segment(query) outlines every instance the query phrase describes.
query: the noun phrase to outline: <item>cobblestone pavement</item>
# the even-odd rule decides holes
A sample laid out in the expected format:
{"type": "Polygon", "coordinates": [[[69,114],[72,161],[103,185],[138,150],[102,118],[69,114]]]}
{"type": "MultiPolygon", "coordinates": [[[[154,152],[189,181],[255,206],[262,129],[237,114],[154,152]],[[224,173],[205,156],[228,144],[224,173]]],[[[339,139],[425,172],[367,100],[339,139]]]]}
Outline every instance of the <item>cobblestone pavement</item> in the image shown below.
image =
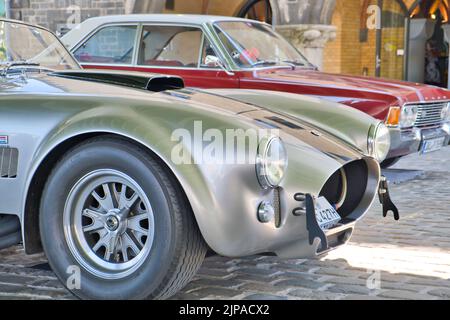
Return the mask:
{"type": "MultiPolygon", "coordinates": [[[[401,212],[402,218],[399,223],[390,218],[382,218],[380,205],[376,203],[365,218],[359,224],[350,244],[319,260],[281,260],[274,257],[250,257],[242,259],[232,259],[220,257],[207,258],[197,277],[175,299],[378,299],[450,299],[450,147],[442,151],[421,157],[413,156],[404,159],[386,173],[392,181],[402,182],[391,186],[391,193],[401,212]]],[[[64,289],[49,269],[43,256],[25,256],[19,246],[0,252],[0,299],[72,299],[71,295],[64,289]]]]}

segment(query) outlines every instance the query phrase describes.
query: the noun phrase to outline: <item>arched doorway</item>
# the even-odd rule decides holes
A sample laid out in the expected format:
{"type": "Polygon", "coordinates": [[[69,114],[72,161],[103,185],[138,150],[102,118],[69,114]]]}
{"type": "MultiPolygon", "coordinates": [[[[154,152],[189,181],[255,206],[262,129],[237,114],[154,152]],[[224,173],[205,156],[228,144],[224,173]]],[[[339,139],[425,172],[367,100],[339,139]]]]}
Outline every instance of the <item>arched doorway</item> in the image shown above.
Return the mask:
{"type": "Polygon", "coordinates": [[[450,9],[448,0],[434,0],[432,1],[415,1],[414,5],[410,8],[411,23],[420,23],[420,21],[426,21],[428,29],[421,45],[425,47],[425,60],[424,83],[444,87],[448,87],[449,83],[448,79],[449,77],[449,54],[448,37],[446,38],[445,33],[448,28],[450,9]]]}
{"type": "Polygon", "coordinates": [[[239,17],[251,19],[272,24],[273,20],[273,13],[271,5],[269,0],[250,0],[246,2],[238,13],[239,17]]]}

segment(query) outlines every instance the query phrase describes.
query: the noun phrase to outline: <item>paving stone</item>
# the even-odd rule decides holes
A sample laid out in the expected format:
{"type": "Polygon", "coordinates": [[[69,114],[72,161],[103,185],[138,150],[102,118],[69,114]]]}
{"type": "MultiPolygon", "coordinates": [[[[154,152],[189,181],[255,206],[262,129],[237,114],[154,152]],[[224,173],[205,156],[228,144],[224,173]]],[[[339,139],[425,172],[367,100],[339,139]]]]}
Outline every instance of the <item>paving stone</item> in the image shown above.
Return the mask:
{"type": "Polygon", "coordinates": [[[387,290],[389,291],[384,291],[382,292],[377,296],[401,300],[434,300],[437,298],[433,296],[425,294],[421,294],[408,291],[396,290],[387,290]]]}
{"type": "Polygon", "coordinates": [[[436,289],[429,291],[428,294],[434,296],[444,299],[449,300],[450,298],[450,289],[436,289]]]}
{"type": "Polygon", "coordinates": [[[387,300],[386,298],[384,299],[376,296],[362,295],[348,295],[342,300],[387,300]]]}
{"type": "Polygon", "coordinates": [[[195,286],[204,287],[208,286],[213,287],[232,288],[236,288],[242,286],[243,284],[242,282],[232,279],[222,280],[224,279],[198,279],[200,280],[195,280],[190,283],[191,286],[195,286]]]}
{"type": "Polygon", "coordinates": [[[296,290],[291,290],[288,295],[289,297],[293,299],[310,300],[339,300],[344,299],[345,295],[337,293],[334,293],[326,291],[311,290],[303,289],[294,289],[296,290]]]}
{"type": "Polygon", "coordinates": [[[361,294],[369,295],[373,290],[368,289],[366,286],[353,285],[339,284],[338,285],[334,285],[327,288],[327,291],[330,292],[346,294],[361,294]]]}
{"type": "Polygon", "coordinates": [[[245,300],[256,300],[254,301],[261,300],[287,300],[289,299],[285,296],[279,296],[267,294],[252,294],[242,299],[245,300]]]}
{"type": "Polygon", "coordinates": [[[278,287],[277,286],[266,283],[260,282],[256,283],[246,283],[242,285],[239,289],[241,291],[246,291],[270,293],[277,293],[286,289],[278,287]]]}
{"type": "Polygon", "coordinates": [[[271,277],[275,275],[280,272],[277,270],[271,270],[259,268],[246,268],[237,270],[236,269],[237,273],[243,274],[241,273],[255,275],[253,274],[261,275],[267,277],[271,277]]]}
{"type": "Polygon", "coordinates": [[[241,294],[242,292],[237,290],[222,288],[215,288],[209,287],[207,288],[202,288],[191,292],[189,293],[194,294],[202,298],[213,297],[228,298],[232,298],[237,296],[241,294]]]}
{"type": "Polygon", "coordinates": [[[32,282],[36,279],[35,278],[27,276],[23,276],[12,274],[0,274],[0,283],[22,284],[24,285],[32,282]]]}
{"type": "Polygon", "coordinates": [[[365,279],[349,277],[329,277],[325,280],[322,280],[326,283],[333,284],[337,284],[356,285],[360,285],[364,286],[367,284],[367,280],[365,279]]]}
{"type": "Polygon", "coordinates": [[[274,284],[276,285],[274,286],[288,288],[298,287],[314,289],[318,289],[324,287],[325,285],[326,284],[316,281],[308,280],[299,278],[301,279],[297,279],[283,280],[274,284]]]}

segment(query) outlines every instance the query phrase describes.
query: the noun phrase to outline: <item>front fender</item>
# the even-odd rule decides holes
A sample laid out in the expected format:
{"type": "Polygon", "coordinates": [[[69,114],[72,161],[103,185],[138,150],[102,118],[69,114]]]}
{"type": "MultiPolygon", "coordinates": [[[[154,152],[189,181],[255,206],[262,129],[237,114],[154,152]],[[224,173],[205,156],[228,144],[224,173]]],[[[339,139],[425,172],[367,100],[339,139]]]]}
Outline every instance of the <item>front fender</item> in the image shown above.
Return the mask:
{"type": "MultiPolygon", "coordinates": [[[[26,163],[28,168],[21,197],[22,207],[20,218],[22,222],[22,233],[26,245],[28,238],[24,232],[28,229],[26,215],[26,204],[28,193],[35,175],[53,151],[66,142],[81,136],[92,134],[112,134],[132,140],[151,151],[163,161],[178,180],[190,203],[201,231],[207,243],[215,250],[219,252],[224,252],[220,243],[225,235],[218,241],[216,235],[222,233],[220,213],[223,208],[223,197],[230,185],[223,187],[224,183],[216,184],[230,171],[239,171],[239,181],[229,182],[235,184],[245,181],[250,184],[249,189],[257,189],[258,183],[253,165],[241,165],[237,167],[221,164],[213,166],[197,162],[193,153],[189,155],[193,164],[179,164],[172,162],[172,152],[181,142],[170,138],[176,129],[184,128],[194,137],[194,122],[201,120],[204,126],[203,131],[212,128],[222,130],[228,129],[251,128],[250,121],[246,120],[238,121],[234,117],[231,121],[223,113],[219,115],[206,110],[196,111],[183,104],[177,105],[173,103],[169,104],[161,100],[151,106],[146,105],[124,106],[130,100],[100,101],[81,102],[77,99],[60,99],[53,97],[46,100],[46,108],[53,110],[58,110],[58,105],[65,104],[64,113],[51,112],[47,114],[45,125],[33,135],[35,148],[26,163]],[[75,106],[80,104],[90,105],[80,112],[80,108],[75,106]],[[72,103],[78,112],[70,112],[72,103]]],[[[188,154],[193,145],[189,145],[184,147],[188,154]]]]}

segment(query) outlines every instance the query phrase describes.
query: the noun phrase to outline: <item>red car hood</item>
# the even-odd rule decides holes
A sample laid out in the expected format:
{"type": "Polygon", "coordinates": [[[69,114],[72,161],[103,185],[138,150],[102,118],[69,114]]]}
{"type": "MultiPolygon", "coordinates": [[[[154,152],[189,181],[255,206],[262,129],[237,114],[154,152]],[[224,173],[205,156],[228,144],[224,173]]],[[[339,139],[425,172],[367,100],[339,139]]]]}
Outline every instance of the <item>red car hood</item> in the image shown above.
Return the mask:
{"type": "Polygon", "coordinates": [[[300,69],[295,70],[285,69],[274,69],[257,71],[251,76],[257,81],[271,83],[275,86],[281,86],[285,85],[285,91],[318,96],[330,100],[346,104],[371,114],[378,118],[382,118],[386,116],[388,107],[395,105],[402,105],[408,102],[429,102],[443,100],[450,100],[450,91],[442,88],[422,84],[377,78],[332,74],[320,72],[314,70],[300,69]],[[374,111],[373,107],[377,107],[378,111],[374,111]],[[385,108],[380,108],[380,106],[385,106],[385,108]]]}

